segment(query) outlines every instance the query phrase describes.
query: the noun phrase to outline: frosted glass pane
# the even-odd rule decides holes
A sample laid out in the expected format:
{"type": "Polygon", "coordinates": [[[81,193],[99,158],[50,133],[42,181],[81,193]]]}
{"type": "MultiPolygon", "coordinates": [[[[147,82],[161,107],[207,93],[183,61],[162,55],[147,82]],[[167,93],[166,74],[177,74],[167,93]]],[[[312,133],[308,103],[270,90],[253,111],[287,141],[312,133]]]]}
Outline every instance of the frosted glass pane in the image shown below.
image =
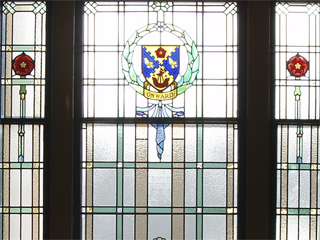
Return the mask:
{"type": "Polygon", "coordinates": [[[116,217],[113,215],[94,215],[93,218],[93,239],[116,239],[116,217]]]}
{"type": "Polygon", "coordinates": [[[225,125],[220,126],[218,125],[205,125],[204,128],[203,138],[204,150],[204,161],[207,162],[225,162],[226,160],[226,135],[227,131],[225,125]]]}
{"type": "Polygon", "coordinates": [[[32,170],[22,170],[21,179],[22,177],[22,201],[21,205],[27,207],[31,206],[32,204],[32,195],[31,197],[32,191],[32,170]]]}
{"type": "Polygon", "coordinates": [[[186,146],[188,146],[189,147],[185,148],[185,161],[188,162],[196,162],[197,158],[196,157],[197,137],[197,130],[195,125],[186,125],[185,132],[186,137],[185,138],[186,146]]]}
{"type": "Polygon", "coordinates": [[[203,172],[203,202],[204,206],[209,207],[225,207],[226,205],[226,170],[219,170],[215,169],[215,170],[204,169],[203,172]]]}
{"type": "Polygon", "coordinates": [[[299,216],[299,239],[307,240],[310,239],[309,230],[310,232],[310,217],[308,216],[299,216]]]}
{"type": "Polygon", "coordinates": [[[188,240],[192,240],[196,239],[196,216],[194,215],[185,215],[185,239],[188,240]]]}
{"type": "Polygon", "coordinates": [[[116,202],[116,171],[112,169],[94,169],[94,177],[93,181],[94,195],[93,202],[95,206],[115,206],[116,202]]]}
{"type": "Polygon", "coordinates": [[[20,219],[20,215],[18,214],[10,214],[10,239],[14,240],[16,239],[20,239],[20,223],[21,225],[20,219]]]}
{"type": "Polygon", "coordinates": [[[226,239],[226,216],[212,215],[204,215],[203,218],[203,239],[208,239],[206,240],[213,239],[226,239]]]}
{"type": "Polygon", "coordinates": [[[300,196],[304,196],[302,197],[300,197],[300,207],[303,208],[310,208],[310,172],[308,171],[300,171],[300,185],[299,190],[300,188],[300,196]]]}
{"type": "Polygon", "coordinates": [[[35,25],[31,23],[35,23],[35,14],[32,12],[17,12],[14,14],[13,29],[13,43],[16,44],[29,44],[33,45],[34,43],[34,39],[35,25]],[[20,26],[25,26],[26,23],[28,23],[28,27],[22,27],[20,26]]]}
{"type": "Polygon", "coordinates": [[[116,152],[117,140],[117,126],[115,125],[95,125],[94,130],[94,160],[97,161],[116,161],[116,152]]]}
{"type": "Polygon", "coordinates": [[[288,188],[288,207],[291,208],[297,208],[299,199],[298,197],[299,189],[299,180],[298,182],[299,173],[300,172],[296,171],[291,170],[290,172],[289,170],[288,188]]]}
{"type": "Polygon", "coordinates": [[[135,170],[133,169],[124,169],[123,179],[124,191],[124,206],[134,206],[134,199],[135,195],[134,195],[135,177],[135,170]]]}
{"type": "Polygon", "coordinates": [[[10,205],[12,206],[16,206],[16,207],[20,205],[20,193],[21,189],[20,180],[21,175],[19,170],[10,170],[10,205]]]}
{"type": "Polygon", "coordinates": [[[95,117],[117,117],[117,115],[118,105],[116,101],[118,92],[117,87],[111,86],[99,86],[95,88],[94,98],[95,102],[95,117]]]}
{"type": "Polygon", "coordinates": [[[188,207],[195,207],[196,205],[196,170],[194,169],[186,169],[185,172],[185,205],[188,207]]]}
{"type": "Polygon", "coordinates": [[[171,206],[171,170],[161,169],[149,169],[148,174],[148,205],[151,206],[157,206],[162,207],[167,206],[171,206]]]}
{"type": "Polygon", "coordinates": [[[134,239],[134,215],[123,215],[123,239],[126,240],[130,240],[134,239]]]}
{"type": "Polygon", "coordinates": [[[299,231],[298,222],[298,216],[288,216],[288,233],[287,231],[288,236],[287,239],[298,239],[298,229],[299,231]]]}
{"type": "Polygon", "coordinates": [[[30,214],[22,214],[21,218],[22,224],[21,222],[21,227],[22,235],[20,239],[25,240],[32,239],[32,215],[30,214]]]}
{"type": "Polygon", "coordinates": [[[148,239],[153,239],[159,237],[161,237],[169,240],[170,238],[171,240],[171,216],[169,215],[149,215],[148,218],[148,239]]]}

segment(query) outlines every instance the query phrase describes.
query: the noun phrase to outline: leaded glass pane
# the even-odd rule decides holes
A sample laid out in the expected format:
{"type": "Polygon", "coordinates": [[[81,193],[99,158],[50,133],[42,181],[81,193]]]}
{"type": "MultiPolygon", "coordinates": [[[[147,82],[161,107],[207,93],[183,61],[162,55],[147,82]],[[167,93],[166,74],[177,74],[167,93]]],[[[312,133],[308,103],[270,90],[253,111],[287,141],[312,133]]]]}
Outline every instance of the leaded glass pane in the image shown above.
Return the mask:
{"type": "Polygon", "coordinates": [[[319,117],[320,69],[319,65],[320,59],[320,13],[320,5],[316,3],[287,3],[281,2],[276,4],[276,102],[276,118],[279,122],[278,127],[277,187],[277,239],[318,239],[320,231],[318,218],[319,212],[319,165],[319,117]]]}
{"type": "Polygon", "coordinates": [[[1,198],[0,202],[1,218],[0,236],[4,239],[38,239],[43,237],[43,153],[45,105],[45,84],[46,18],[46,2],[24,1],[2,1],[1,6],[1,84],[0,113],[1,117],[0,134],[0,150],[1,198]]]}
{"type": "Polygon", "coordinates": [[[142,2],[100,2],[84,2],[84,56],[82,150],[82,238],[96,238],[108,236],[112,239],[209,239],[213,236],[220,239],[236,239],[237,193],[237,137],[238,133],[237,112],[237,5],[233,3],[215,3],[202,1],[190,2],[142,2]],[[106,228],[106,222],[110,222],[106,228]]]}

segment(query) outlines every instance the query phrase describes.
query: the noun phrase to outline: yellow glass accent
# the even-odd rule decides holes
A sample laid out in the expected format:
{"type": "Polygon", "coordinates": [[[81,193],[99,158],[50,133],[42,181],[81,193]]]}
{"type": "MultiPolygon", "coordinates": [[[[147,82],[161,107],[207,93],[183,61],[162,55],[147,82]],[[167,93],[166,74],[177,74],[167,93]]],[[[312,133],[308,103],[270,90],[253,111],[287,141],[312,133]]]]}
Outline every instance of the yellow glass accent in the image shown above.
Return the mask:
{"type": "Polygon", "coordinates": [[[93,211],[92,207],[87,207],[86,212],[88,213],[92,213],[93,211]]]}
{"type": "Polygon", "coordinates": [[[9,163],[3,163],[3,168],[9,168],[10,164],[9,166],[9,163]]]}
{"type": "Polygon", "coordinates": [[[295,66],[296,69],[300,69],[301,68],[301,64],[297,63],[295,66]]]}
{"type": "Polygon", "coordinates": [[[88,81],[88,85],[94,85],[95,81],[91,79],[89,80],[88,81]]]}
{"type": "Polygon", "coordinates": [[[227,208],[227,213],[230,214],[234,213],[234,208],[227,208]]]}
{"type": "Polygon", "coordinates": [[[20,66],[23,68],[25,68],[27,64],[25,62],[21,62],[20,66]]]}
{"type": "Polygon", "coordinates": [[[24,100],[25,98],[25,94],[22,93],[21,96],[21,100],[24,100]]]}
{"type": "Polygon", "coordinates": [[[310,211],[311,215],[316,215],[317,213],[317,209],[311,209],[310,211]]]}
{"type": "Polygon", "coordinates": [[[11,79],[6,79],[6,83],[7,85],[12,83],[11,79]]]}
{"type": "Polygon", "coordinates": [[[6,51],[12,51],[12,47],[10,46],[6,46],[6,51]]]}
{"type": "Polygon", "coordinates": [[[35,50],[37,51],[41,51],[41,46],[36,46],[35,50]]]}
{"type": "Polygon", "coordinates": [[[318,165],[316,164],[311,164],[311,170],[317,170],[318,169],[318,165]]]}
{"type": "Polygon", "coordinates": [[[3,211],[5,213],[9,213],[9,208],[4,208],[3,211]]]}
{"type": "Polygon", "coordinates": [[[287,209],[281,209],[281,214],[286,214],[284,215],[288,214],[288,213],[287,209]]]}
{"type": "Polygon", "coordinates": [[[288,164],[281,164],[281,169],[288,169],[288,164]]]}
{"type": "Polygon", "coordinates": [[[177,90],[175,89],[169,92],[153,92],[146,89],[144,89],[144,95],[146,98],[158,100],[166,100],[173,99],[177,97],[177,90]]]}
{"type": "Polygon", "coordinates": [[[35,79],[35,85],[40,85],[41,82],[40,79],[35,79]]]}
{"type": "Polygon", "coordinates": [[[87,168],[92,168],[93,167],[93,163],[92,162],[88,162],[87,164],[87,168]]]}
{"type": "Polygon", "coordinates": [[[33,213],[39,213],[39,208],[33,208],[33,213]]]}
{"type": "Polygon", "coordinates": [[[228,163],[227,168],[234,168],[234,164],[232,163],[228,163]]]}
{"type": "Polygon", "coordinates": [[[33,163],[33,168],[39,168],[39,163],[33,163]]]}

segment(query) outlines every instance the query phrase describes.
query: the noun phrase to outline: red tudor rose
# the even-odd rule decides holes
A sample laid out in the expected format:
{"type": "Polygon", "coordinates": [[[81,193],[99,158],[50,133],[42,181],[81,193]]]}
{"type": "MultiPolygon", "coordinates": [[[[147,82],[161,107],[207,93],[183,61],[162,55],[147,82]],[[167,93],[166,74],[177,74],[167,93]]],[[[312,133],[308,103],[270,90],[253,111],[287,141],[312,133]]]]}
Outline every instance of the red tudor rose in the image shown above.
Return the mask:
{"type": "Polygon", "coordinates": [[[30,74],[34,67],[34,61],[31,57],[27,55],[23,52],[23,53],[15,57],[15,58],[13,61],[13,69],[16,75],[25,76],[30,74]]]}
{"type": "Polygon", "coordinates": [[[164,58],[166,54],[166,50],[161,47],[157,49],[156,54],[158,58],[164,58]]]}
{"type": "Polygon", "coordinates": [[[291,60],[289,60],[287,63],[287,68],[291,76],[299,77],[304,76],[309,69],[309,62],[303,57],[298,54],[289,59],[291,60]]]}

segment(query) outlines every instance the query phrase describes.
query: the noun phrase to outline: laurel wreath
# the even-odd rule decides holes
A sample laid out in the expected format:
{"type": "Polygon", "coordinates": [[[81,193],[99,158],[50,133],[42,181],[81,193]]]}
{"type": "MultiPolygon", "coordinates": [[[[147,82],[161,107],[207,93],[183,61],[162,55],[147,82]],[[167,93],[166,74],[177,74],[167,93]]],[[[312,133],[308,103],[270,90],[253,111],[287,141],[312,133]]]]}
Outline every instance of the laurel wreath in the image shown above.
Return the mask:
{"type": "MultiPolygon", "coordinates": [[[[175,35],[183,42],[187,50],[189,59],[187,69],[185,73],[177,83],[177,93],[178,95],[186,91],[190,87],[192,86],[194,82],[199,71],[200,57],[196,47],[195,43],[185,31],[173,25],[166,24],[160,28],[175,35]]],[[[122,70],[129,85],[135,89],[139,93],[143,95],[144,87],[144,83],[136,73],[133,66],[132,61],[132,57],[136,46],[139,41],[146,35],[158,30],[160,26],[157,24],[150,24],[138,30],[134,33],[126,43],[125,47],[122,54],[122,70]]]]}

